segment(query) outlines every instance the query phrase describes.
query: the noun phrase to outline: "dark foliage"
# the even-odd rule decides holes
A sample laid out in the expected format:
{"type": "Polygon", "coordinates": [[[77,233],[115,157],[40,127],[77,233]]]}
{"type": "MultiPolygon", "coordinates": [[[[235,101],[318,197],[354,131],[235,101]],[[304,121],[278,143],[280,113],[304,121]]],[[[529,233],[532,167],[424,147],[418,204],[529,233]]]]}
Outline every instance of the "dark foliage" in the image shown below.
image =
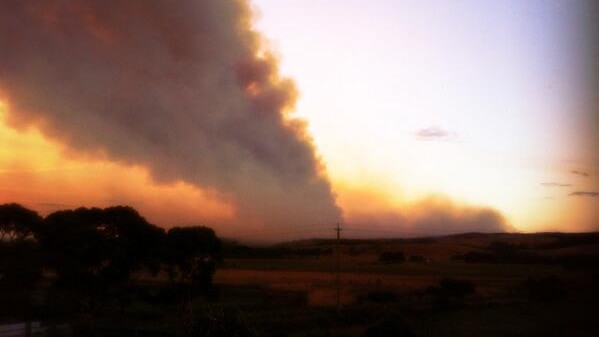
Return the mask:
{"type": "Polygon", "coordinates": [[[41,258],[38,245],[35,242],[28,240],[22,241],[0,242],[0,271],[0,287],[4,289],[29,288],[41,277],[42,267],[41,258]]]}
{"type": "Polygon", "coordinates": [[[31,237],[38,229],[43,219],[35,212],[15,203],[6,204],[0,205],[0,242],[16,240],[22,240],[31,237]]]}
{"type": "Polygon", "coordinates": [[[94,208],[81,208],[74,210],[59,211],[49,215],[46,219],[39,235],[42,247],[48,266],[56,271],[61,285],[86,287],[92,284],[103,285],[127,281],[131,272],[145,268],[157,272],[160,264],[160,257],[157,251],[157,247],[161,247],[164,239],[164,231],[148,222],[133,209],[129,207],[118,206],[104,209],[94,208]]]}
{"type": "Polygon", "coordinates": [[[216,265],[221,259],[221,243],[211,228],[200,226],[193,227],[176,227],[169,230],[163,255],[166,271],[173,286],[183,288],[188,297],[194,297],[197,292],[210,296],[215,294],[212,285],[212,278],[216,269],[216,265]]]}
{"type": "Polygon", "coordinates": [[[3,290],[8,289],[25,289],[31,287],[41,277],[42,267],[38,246],[33,237],[41,224],[42,218],[35,212],[15,203],[6,204],[0,205],[0,286],[3,290]]]}

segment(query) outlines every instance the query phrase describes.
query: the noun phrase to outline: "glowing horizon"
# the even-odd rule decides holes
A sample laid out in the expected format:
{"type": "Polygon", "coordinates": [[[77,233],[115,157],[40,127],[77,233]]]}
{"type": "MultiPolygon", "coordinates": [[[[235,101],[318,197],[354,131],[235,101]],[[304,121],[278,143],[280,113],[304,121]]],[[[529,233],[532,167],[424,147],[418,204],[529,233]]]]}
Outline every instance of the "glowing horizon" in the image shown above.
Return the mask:
{"type": "MultiPolygon", "coordinates": [[[[279,60],[253,55],[271,69],[267,79],[248,80],[243,96],[250,100],[271,99],[267,90],[279,90],[287,95],[279,101],[281,114],[292,116],[281,124],[283,132],[292,132],[308,149],[316,151],[316,176],[306,180],[318,179],[320,184],[288,198],[290,203],[308,199],[306,193],[320,194],[330,181],[336,204],[343,210],[343,221],[368,228],[390,228],[407,235],[439,232],[477,229],[480,221],[489,221],[489,230],[540,231],[599,231],[598,200],[599,183],[598,118],[593,100],[590,37],[584,3],[568,3],[560,1],[466,1],[462,3],[431,1],[296,1],[254,0],[254,26],[265,38],[265,47],[255,53],[274,52],[279,60]],[[278,75],[278,69],[296,82],[299,98],[289,81],[278,75]],[[318,172],[321,160],[325,171],[318,172]]],[[[232,187],[252,189],[245,172],[235,182],[203,184],[193,173],[156,175],[156,167],[133,156],[118,157],[101,146],[94,150],[71,148],[60,131],[42,116],[34,121],[14,121],[20,111],[11,108],[11,97],[5,94],[0,100],[0,203],[19,202],[44,214],[60,209],[125,204],[135,207],[152,222],[165,227],[202,223],[230,236],[246,230],[274,229],[286,211],[276,211],[273,225],[253,213],[265,215],[272,204],[267,198],[284,192],[274,189],[260,201],[252,200],[249,208],[241,207],[232,187]]],[[[274,173],[284,175],[295,170],[277,162],[288,170],[274,173]]],[[[263,194],[251,192],[244,202],[263,194]]],[[[249,66],[248,77],[260,72],[249,66]]],[[[317,214],[309,214],[305,221],[319,218],[317,214]]],[[[325,208],[315,204],[310,213],[325,208]]],[[[299,168],[312,165],[309,158],[299,168]]]]}
{"type": "Polygon", "coordinates": [[[599,190],[597,114],[589,99],[593,74],[588,65],[594,52],[586,20],[591,20],[586,2],[540,1],[466,1],[461,3],[438,1],[375,1],[279,2],[271,0],[258,0],[254,2],[260,15],[256,25],[280,53],[282,70],[296,80],[300,89],[298,113],[308,120],[318,148],[326,163],[344,209],[353,208],[340,191],[347,185],[352,189],[379,190],[375,195],[385,195],[387,207],[402,209],[432,194],[441,194],[462,203],[492,207],[504,214],[515,228],[524,231],[562,230],[598,230],[597,198],[572,198],[568,194],[578,190],[599,190]],[[589,176],[575,175],[572,171],[588,172],[589,176]],[[546,184],[553,182],[568,186],[546,184]]]}

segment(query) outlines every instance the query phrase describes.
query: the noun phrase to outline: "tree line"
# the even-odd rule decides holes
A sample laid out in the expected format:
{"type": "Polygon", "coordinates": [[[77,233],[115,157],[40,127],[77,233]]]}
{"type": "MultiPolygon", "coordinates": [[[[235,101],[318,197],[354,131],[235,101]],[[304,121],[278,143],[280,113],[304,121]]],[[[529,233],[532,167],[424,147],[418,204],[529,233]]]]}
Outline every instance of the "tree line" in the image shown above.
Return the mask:
{"type": "Polygon", "coordinates": [[[0,289],[21,289],[34,286],[43,275],[48,275],[55,287],[75,290],[93,297],[106,296],[132,284],[137,275],[157,276],[162,271],[173,289],[179,289],[188,298],[201,294],[210,294],[212,287],[212,278],[220,258],[221,242],[212,229],[204,226],[174,227],[167,231],[150,223],[133,208],[126,206],[117,206],[105,208],[81,208],[58,211],[43,217],[34,211],[14,203],[0,205],[0,289]]]}

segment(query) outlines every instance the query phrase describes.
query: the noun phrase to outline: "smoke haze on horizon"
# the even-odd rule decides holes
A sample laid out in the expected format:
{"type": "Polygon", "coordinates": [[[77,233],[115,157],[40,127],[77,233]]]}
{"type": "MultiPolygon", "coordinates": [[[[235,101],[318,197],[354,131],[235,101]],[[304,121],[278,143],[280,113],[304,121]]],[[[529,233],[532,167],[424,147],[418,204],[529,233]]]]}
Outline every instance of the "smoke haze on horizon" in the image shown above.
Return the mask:
{"type": "MultiPolygon", "coordinates": [[[[172,5],[167,1],[27,1],[0,1],[0,99],[7,103],[7,122],[19,131],[33,125],[47,137],[64,145],[74,156],[103,158],[122,165],[137,165],[147,168],[153,182],[167,184],[182,181],[210,192],[218,199],[233,206],[235,224],[226,232],[240,234],[250,228],[290,229],[308,224],[329,224],[339,221],[343,216],[328,178],[303,121],[290,115],[297,98],[297,91],[292,81],[280,75],[276,59],[263,49],[260,35],[252,29],[252,14],[247,1],[190,1],[172,5]]],[[[378,219],[407,233],[426,234],[443,234],[464,231],[501,231],[507,228],[504,218],[497,211],[429,200],[388,217],[384,211],[360,210],[347,213],[346,220],[355,221],[378,219]]],[[[60,204],[62,200],[47,200],[53,204],[60,204]]]]}

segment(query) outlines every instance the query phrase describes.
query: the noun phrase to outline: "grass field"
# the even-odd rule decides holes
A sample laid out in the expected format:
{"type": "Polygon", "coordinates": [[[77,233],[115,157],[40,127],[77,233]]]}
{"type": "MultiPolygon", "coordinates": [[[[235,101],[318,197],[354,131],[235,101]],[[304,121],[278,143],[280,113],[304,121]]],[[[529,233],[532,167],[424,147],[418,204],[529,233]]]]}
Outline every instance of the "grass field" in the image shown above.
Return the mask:
{"type": "MultiPolygon", "coordinates": [[[[349,240],[341,243],[339,265],[336,258],[335,241],[308,241],[285,244],[290,253],[276,258],[229,258],[215,276],[215,282],[225,288],[259,289],[274,298],[294,299],[285,310],[290,310],[288,316],[332,315],[334,319],[327,321],[325,330],[298,328],[294,335],[360,335],[376,322],[388,316],[400,316],[407,320],[415,334],[429,336],[593,336],[599,333],[594,317],[599,299],[597,290],[598,272],[593,264],[573,268],[558,262],[563,256],[573,260],[578,256],[594,256],[599,245],[592,240],[569,241],[552,234],[522,235],[497,234],[493,235],[465,235],[424,240],[349,240]],[[430,291],[444,279],[457,279],[472,283],[475,290],[467,295],[436,295],[430,291]],[[490,253],[510,257],[511,263],[469,263],[455,257],[469,252],[490,253]],[[402,252],[408,261],[395,263],[383,263],[378,260],[382,252],[402,252]],[[301,253],[319,248],[323,251],[330,248],[327,254],[306,257],[301,253]],[[340,316],[336,315],[338,269],[341,307],[340,316]],[[410,256],[423,257],[416,262],[410,262],[410,256]],[[290,314],[300,306],[299,313],[290,314]]],[[[268,316],[268,304],[262,303],[261,307],[268,316]]],[[[260,311],[249,309],[255,317],[260,311]]]]}
{"type": "MultiPolygon", "coordinates": [[[[566,236],[555,234],[472,234],[428,239],[396,240],[349,240],[340,242],[338,265],[336,241],[314,240],[264,246],[250,246],[239,249],[239,244],[225,243],[224,258],[214,277],[217,295],[210,300],[197,298],[188,311],[214,319],[221,313],[233,309],[236,323],[240,320],[259,336],[599,336],[596,317],[599,307],[599,272],[597,268],[597,234],[566,236]],[[389,251],[400,257],[397,261],[380,260],[389,251]],[[341,305],[337,309],[337,292],[341,305]]],[[[166,283],[166,276],[137,275],[137,285],[147,295],[133,296],[118,308],[90,314],[67,315],[62,318],[96,327],[136,330],[138,336],[149,335],[148,331],[169,336],[183,336],[181,306],[175,302],[161,302],[160,297],[166,283]]],[[[68,294],[44,293],[43,286],[38,291],[47,302],[60,296],[68,299],[68,294]]],[[[128,334],[98,334],[98,336],[124,336],[128,334]]]]}

